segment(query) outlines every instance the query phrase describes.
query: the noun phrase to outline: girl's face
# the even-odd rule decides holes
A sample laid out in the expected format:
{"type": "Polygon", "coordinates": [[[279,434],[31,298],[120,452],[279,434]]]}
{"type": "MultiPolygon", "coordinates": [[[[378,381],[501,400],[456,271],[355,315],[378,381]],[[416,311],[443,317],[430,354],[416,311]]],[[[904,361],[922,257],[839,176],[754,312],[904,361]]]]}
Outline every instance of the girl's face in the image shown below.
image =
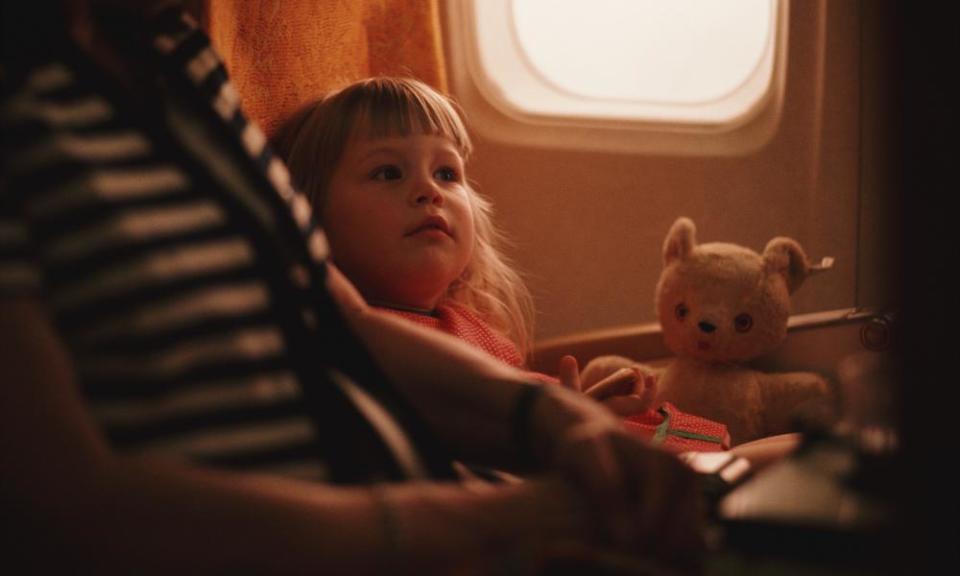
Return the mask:
{"type": "Polygon", "coordinates": [[[353,281],[364,296],[372,301],[432,310],[445,295],[449,286],[463,273],[472,255],[474,244],[474,220],[470,192],[466,185],[463,160],[454,144],[445,136],[412,134],[407,136],[371,138],[356,135],[349,141],[331,178],[322,210],[324,227],[330,243],[334,263],[353,281]]]}

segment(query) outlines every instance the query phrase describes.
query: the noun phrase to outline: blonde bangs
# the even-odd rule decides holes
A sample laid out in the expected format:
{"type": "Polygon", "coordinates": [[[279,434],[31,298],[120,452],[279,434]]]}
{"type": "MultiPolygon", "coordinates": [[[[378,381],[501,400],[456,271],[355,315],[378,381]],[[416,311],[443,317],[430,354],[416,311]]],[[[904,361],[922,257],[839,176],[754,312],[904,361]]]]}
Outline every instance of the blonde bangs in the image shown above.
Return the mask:
{"type": "Polygon", "coordinates": [[[419,81],[400,78],[374,78],[350,87],[356,99],[352,108],[355,129],[366,129],[366,136],[373,138],[422,134],[443,136],[455,143],[462,158],[466,161],[472,151],[472,144],[456,104],[419,81]]]}

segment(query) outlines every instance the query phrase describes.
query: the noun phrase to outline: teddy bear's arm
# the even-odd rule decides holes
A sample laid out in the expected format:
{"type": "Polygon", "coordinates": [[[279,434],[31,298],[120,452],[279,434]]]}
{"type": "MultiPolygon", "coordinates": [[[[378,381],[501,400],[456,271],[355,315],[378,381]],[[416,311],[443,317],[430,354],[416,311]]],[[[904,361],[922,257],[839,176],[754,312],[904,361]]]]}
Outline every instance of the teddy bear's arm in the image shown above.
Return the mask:
{"type": "Polygon", "coordinates": [[[810,372],[785,372],[787,373],[764,374],[760,377],[764,403],[764,435],[767,436],[795,431],[797,416],[817,403],[824,403],[831,407],[836,397],[828,381],[820,375],[810,372]]]}

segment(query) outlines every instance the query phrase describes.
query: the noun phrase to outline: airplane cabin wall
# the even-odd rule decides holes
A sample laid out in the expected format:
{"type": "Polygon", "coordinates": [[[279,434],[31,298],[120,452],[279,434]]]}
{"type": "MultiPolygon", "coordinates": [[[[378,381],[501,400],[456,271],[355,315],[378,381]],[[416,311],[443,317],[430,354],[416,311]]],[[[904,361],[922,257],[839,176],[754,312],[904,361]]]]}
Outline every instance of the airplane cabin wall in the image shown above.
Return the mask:
{"type": "MultiPolygon", "coordinates": [[[[772,138],[756,151],[740,156],[667,155],[604,152],[519,145],[491,140],[473,128],[476,150],[467,174],[495,204],[497,221],[514,244],[508,251],[525,274],[537,304],[537,340],[603,328],[655,321],[654,290],[661,267],[661,246],[667,230],[678,216],[689,216],[696,222],[700,241],[732,241],[760,250],[773,237],[783,235],[797,239],[813,260],[828,255],[836,259],[834,270],[810,279],[794,296],[795,313],[851,307],[857,302],[860,187],[862,164],[860,2],[819,2],[789,2],[785,88],[778,126],[772,138]]],[[[465,106],[468,124],[472,108],[465,106]]]]}

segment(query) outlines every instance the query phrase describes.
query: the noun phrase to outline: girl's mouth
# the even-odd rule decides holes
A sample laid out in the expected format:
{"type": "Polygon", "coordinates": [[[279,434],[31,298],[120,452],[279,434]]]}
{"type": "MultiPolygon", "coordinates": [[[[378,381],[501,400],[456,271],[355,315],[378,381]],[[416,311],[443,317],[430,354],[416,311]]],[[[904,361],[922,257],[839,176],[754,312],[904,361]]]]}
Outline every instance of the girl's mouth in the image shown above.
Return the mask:
{"type": "Polygon", "coordinates": [[[405,236],[412,236],[423,232],[438,231],[448,236],[452,236],[450,228],[445,219],[439,216],[429,216],[422,221],[412,229],[405,234],[405,236]]]}

